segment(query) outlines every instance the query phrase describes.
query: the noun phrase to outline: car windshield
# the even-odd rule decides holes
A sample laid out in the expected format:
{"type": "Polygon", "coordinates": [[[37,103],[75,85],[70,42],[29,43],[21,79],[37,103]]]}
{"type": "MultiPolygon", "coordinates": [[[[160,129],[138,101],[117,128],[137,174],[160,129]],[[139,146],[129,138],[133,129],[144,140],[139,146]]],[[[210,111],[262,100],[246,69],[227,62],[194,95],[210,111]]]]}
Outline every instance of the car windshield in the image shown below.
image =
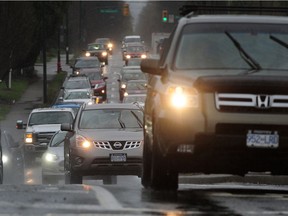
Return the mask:
{"type": "Polygon", "coordinates": [[[91,96],[89,92],[87,91],[71,91],[64,94],[64,100],[75,99],[87,99],[91,98],[91,96]]]}
{"type": "Polygon", "coordinates": [[[64,146],[64,140],[67,133],[68,132],[62,131],[57,133],[56,133],[53,138],[49,144],[50,147],[53,147],[64,146]]]}
{"type": "Polygon", "coordinates": [[[146,90],[146,83],[144,82],[128,82],[126,88],[128,90],[146,90]]]}
{"type": "Polygon", "coordinates": [[[83,73],[91,79],[89,80],[99,80],[103,79],[103,77],[100,72],[85,72],[83,73]]]}
{"type": "Polygon", "coordinates": [[[89,81],[88,83],[87,80],[71,80],[71,79],[67,81],[64,87],[64,88],[69,89],[87,89],[91,88],[89,81]]]}
{"type": "Polygon", "coordinates": [[[106,49],[104,44],[98,43],[100,44],[89,44],[88,47],[89,52],[90,51],[97,50],[101,50],[106,49]]]}
{"type": "Polygon", "coordinates": [[[123,100],[124,104],[125,103],[141,102],[144,103],[146,98],[146,95],[135,95],[131,96],[127,95],[129,96],[125,96],[123,100]]]}
{"type": "Polygon", "coordinates": [[[280,41],[284,44],[288,44],[288,31],[287,26],[281,25],[257,24],[235,24],[231,25],[227,24],[218,24],[195,24],[187,25],[184,29],[181,37],[179,40],[179,47],[175,56],[174,67],[179,70],[200,69],[230,69],[249,70],[253,68],[243,56],[243,51],[249,56],[250,60],[259,65],[262,69],[266,69],[270,70],[274,69],[281,70],[288,70],[288,63],[287,59],[288,53],[287,47],[276,41],[280,41]],[[242,51],[238,49],[241,46],[242,51]]]}
{"type": "Polygon", "coordinates": [[[124,41],[126,43],[132,43],[137,42],[141,42],[141,38],[139,37],[128,37],[130,38],[125,38],[124,41]]]}
{"type": "Polygon", "coordinates": [[[85,59],[77,60],[74,66],[76,68],[94,68],[94,67],[96,68],[100,67],[100,63],[98,59],[94,58],[96,59],[85,59]]]}
{"type": "Polygon", "coordinates": [[[52,124],[71,123],[73,122],[73,117],[71,113],[69,112],[61,111],[54,111],[52,112],[38,112],[32,113],[28,123],[29,126],[38,125],[52,124]]]}
{"type": "Polygon", "coordinates": [[[142,128],[142,123],[143,115],[142,111],[138,110],[120,109],[107,109],[99,110],[101,109],[97,110],[86,110],[81,113],[81,119],[79,124],[79,128],[82,129],[111,129],[132,128],[142,128]]]}

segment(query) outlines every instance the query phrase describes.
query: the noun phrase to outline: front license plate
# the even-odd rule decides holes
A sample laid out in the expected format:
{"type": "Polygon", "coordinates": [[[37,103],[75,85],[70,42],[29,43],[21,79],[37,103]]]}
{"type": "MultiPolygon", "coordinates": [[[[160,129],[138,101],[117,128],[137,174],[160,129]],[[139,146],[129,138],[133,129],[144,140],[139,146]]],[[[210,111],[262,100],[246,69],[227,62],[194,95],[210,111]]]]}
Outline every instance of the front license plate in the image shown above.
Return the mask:
{"type": "Polygon", "coordinates": [[[279,136],[277,132],[265,131],[248,131],[246,139],[246,143],[248,147],[255,148],[278,148],[279,144],[279,136]]]}
{"type": "Polygon", "coordinates": [[[127,155],[122,153],[117,153],[119,154],[110,154],[110,161],[113,162],[126,162],[127,158],[127,155]]]}

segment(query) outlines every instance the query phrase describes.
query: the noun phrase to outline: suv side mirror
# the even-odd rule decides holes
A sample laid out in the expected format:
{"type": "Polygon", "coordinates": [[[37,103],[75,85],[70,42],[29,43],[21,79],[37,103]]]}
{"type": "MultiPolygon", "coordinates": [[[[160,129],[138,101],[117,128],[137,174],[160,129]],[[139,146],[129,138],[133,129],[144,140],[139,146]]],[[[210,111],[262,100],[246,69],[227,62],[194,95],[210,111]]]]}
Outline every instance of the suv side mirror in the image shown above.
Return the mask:
{"type": "Polygon", "coordinates": [[[141,66],[141,71],[144,71],[142,72],[150,74],[155,75],[162,75],[163,70],[159,67],[159,59],[144,59],[141,61],[140,68],[141,66]]]}
{"type": "Polygon", "coordinates": [[[25,129],[26,128],[26,124],[24,124],[22,120],[17,120],[16,125],[16,129],[25,129]]]}

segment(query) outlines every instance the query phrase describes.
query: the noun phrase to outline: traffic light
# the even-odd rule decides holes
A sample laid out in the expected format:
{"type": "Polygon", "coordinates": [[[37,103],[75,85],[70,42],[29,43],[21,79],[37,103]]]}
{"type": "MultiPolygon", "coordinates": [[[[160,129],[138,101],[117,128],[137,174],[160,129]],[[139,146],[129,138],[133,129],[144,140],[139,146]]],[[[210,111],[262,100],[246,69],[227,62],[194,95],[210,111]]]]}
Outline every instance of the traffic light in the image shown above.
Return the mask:
{"type": "Polygon", "coordinates": [[[168,11],[166,10],[162,10],[162,22],[167,22],[168,20],[168,11]]]}
{"type": "Polygon", "coordinates": [[[130,13],[129,8],[129,4],[125,3],[122,10],[123,14],[123,16],[129,16],[130,13]]]}

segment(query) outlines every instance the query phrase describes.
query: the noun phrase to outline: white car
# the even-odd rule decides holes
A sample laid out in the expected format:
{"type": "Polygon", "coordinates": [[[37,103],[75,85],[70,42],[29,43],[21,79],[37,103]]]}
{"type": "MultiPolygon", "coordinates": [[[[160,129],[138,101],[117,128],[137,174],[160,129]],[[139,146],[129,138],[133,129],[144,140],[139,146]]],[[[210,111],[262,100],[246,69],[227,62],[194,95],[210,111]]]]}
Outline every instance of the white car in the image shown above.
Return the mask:
{"type": "Polygon", "coordinates": [[[63,131],[59,131],[54,134],[48,145],[48,149],[46,150],[42,156],[41,160],[42,170],[42,184],[50,184],[57,183],[59,180],[64,179],[64,139],[67,133],[67,132],[63,131]]]}

